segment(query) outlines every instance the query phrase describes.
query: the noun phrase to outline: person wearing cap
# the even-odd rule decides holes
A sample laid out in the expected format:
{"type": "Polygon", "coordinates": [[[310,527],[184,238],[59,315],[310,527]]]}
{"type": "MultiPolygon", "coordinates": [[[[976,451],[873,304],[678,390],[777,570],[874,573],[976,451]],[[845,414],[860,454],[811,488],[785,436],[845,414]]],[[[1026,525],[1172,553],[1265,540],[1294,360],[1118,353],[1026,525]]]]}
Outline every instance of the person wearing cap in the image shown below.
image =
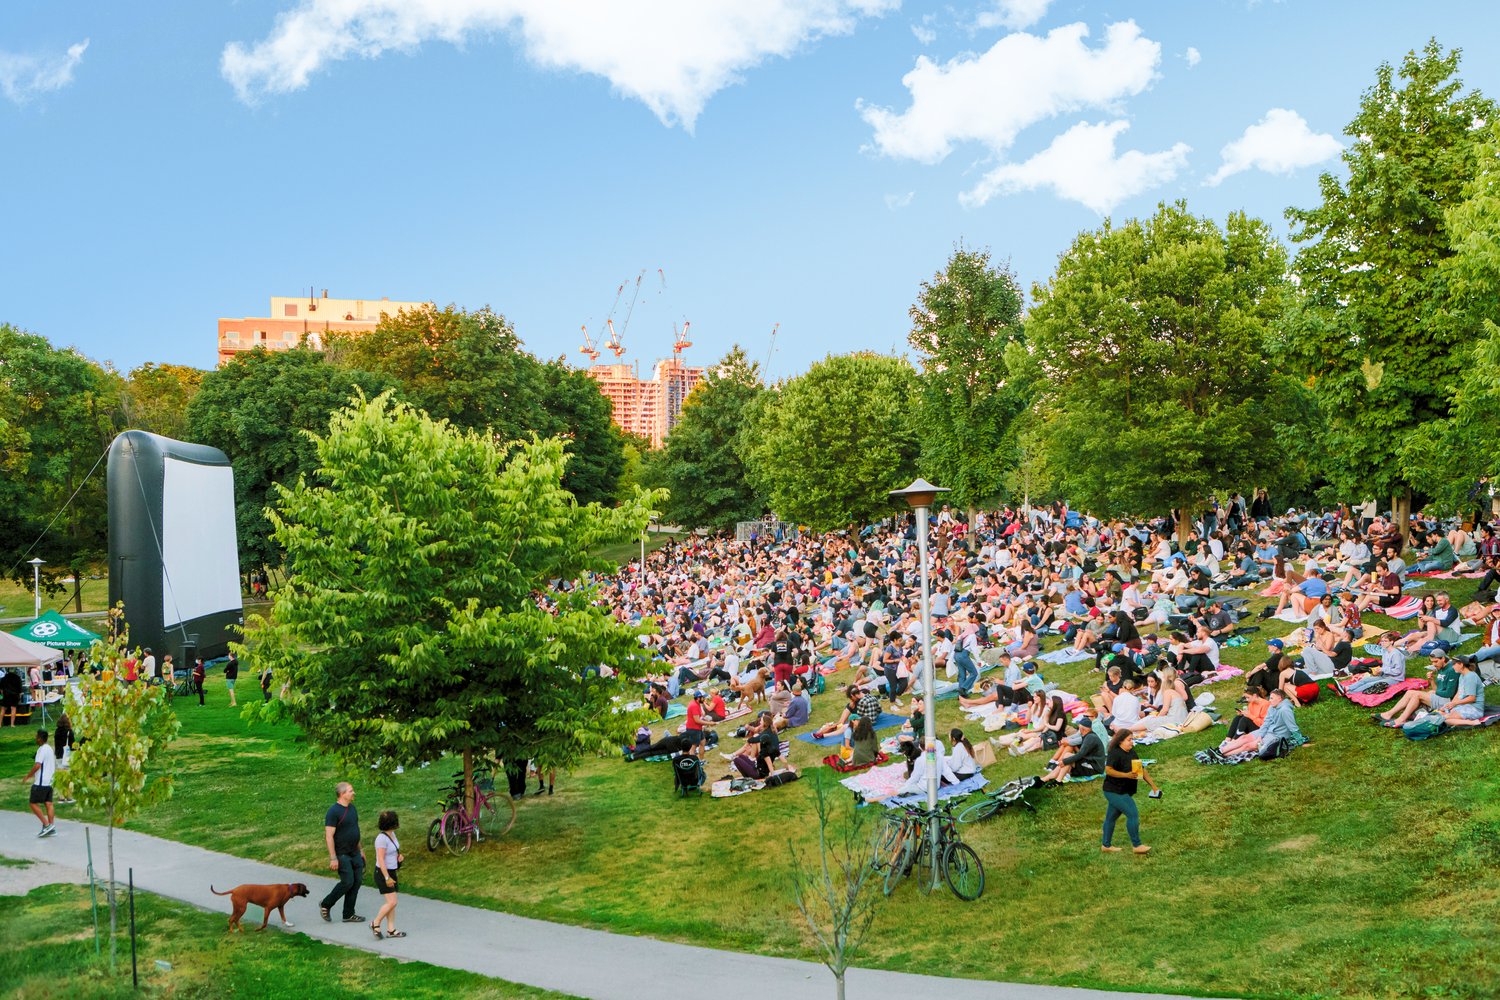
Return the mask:
{"type": "Polygon", "coordinates": [[[701,757],[703,752],[703,744],[706,736],[705,727],[714,723],[706,717],[704,703],[704,691],[694,690],[687,708],[683,735],[687,739],[691,753],[695,756],[701,757]]]}
{"type": "Polygon", "coordinates": [[[1214,637],[1217,641],[1222,642],[1233,634],[1235,627],[1235,620],[1224,608],[1221,598],[1214,597],[1209,600],[1206,622],[1210,636],[1214,637]]]}
{"type": "Polygon", "coordinates": [[[1436,712],[1441,712],[1448,708],[1456,695],[1461,676],[1445,650],[1439,649],[1431,654],[1429,666],[1431,687],[1426,690],[1410,690],[1403,692],[1398,701],[1385,712],[1372,715],[1373,719],[1384,725],[1398,727],[1407,723],[1418,710],[1426,708],[1436,712]]]}

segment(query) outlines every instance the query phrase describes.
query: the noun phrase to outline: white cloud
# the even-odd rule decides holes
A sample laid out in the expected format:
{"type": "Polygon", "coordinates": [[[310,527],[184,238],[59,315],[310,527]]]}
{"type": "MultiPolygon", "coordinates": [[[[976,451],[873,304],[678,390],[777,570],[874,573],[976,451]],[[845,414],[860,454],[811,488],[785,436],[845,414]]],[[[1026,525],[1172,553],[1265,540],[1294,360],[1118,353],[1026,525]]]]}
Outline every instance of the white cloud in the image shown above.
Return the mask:
{"type": "Polygon", "coordinates": [[[655,0],[648,4],[603,0],[298,0],[296,6],[278,16],[269,36],[250,44],[231,43],[222,51],[221,73],[245,103],[305,88],[312,76],[332,63],[354,57],[375,58],[390,50],[409,51],[431,40],[455,44],[504,32],[516,37],[531,62],[543,68],[592,74],[607,78],[620,94],[642,101],[665,124],[680,123],[690,130],[710,96],[741,80],[741,73],[772,57],[787,57],[819,38],[850,33],[861,18],[881,15],[895,8],[900,0],[655,0]]]}
{"type": "Polygon", "coordinates": [[[1205,183],[1210,186],[1216,186],[1229,177],[1251,169],[1257,169],[1276,174],[1289,174],[1298,169],[1316,164],[1337,156],[1343,148],[1341,143],[1330,134],[1312,132],[1305,120],[1292,109],[1274,108],[1267,112],[1261,121],[1246,128],[1242,136],[1222,148],[1222,165],[1205,183]]]}
{"type": "Polygon", "coordinates": [[[1183,57],[1189,69],[1195,67],[1201,62],[1201,54],[1199,50],[1191,46],[1186,49],[1183,57]]]}
{"type": "Polygon", "coordinates": [[[922,45],[930,45],[938,38],[936,30],[930,27],[928,19],[924,18],[923,23],[911,25],[911,30],[913,34],[922,45]]]}
{"type": "Polygon", "coordinates": [[[978,13],[973,26],[978,29],[987,29],[1000,27],[1015,30],[1027,28],[1041,20],[1045,15],[1052,0],[992,0],[992,8],[978,13]]]}
{"type": "Polygon", "coordinates": [[[909,191],[901,195],[893,194],[886,194],[884,200],[888,210],[895,211],[908,207],[913,202],[915,191],[909,191]]]}
{"type": "Polygon", "coordinates": [[[1132,150],[1116,155],[1116,138],[1130,126],[1124,120],[1098,124],[1079,123],[1060,135],[1044,150],[1022,163],[1004,164],[989,172],[974,189],[960,196],[966,206],[981,206],[996,196],[1050,187],[1060,198],[1076,201],[1102,215],[1127,199],[1173,179],[1184,166],[1191,147],[1179,142],[1166,151],[1148,153],[1132,150]]]}
{"type": "Polygon", "coordinates": [[[902,81],[912,97],[910,107],[903,112],[858,102],[859,113],[874,129],[874,149],[885,155],[935,163],[946,157],[957,143],[976,140],[1001,157],[1023,129],[1049,118],[1090,108],[1113,109],[1121,99],[1141,93],[1154,80],[1161,53],[1159,44],[1143,36],[1134,21],[1109,25],[1101,48],[1087,47],[1088,27],[1081,23],[1058,27],[1042,37],[1021,32],[1005,36],[983,54],[961,56],[940,65],[921,55],[902,81]]]}
{"type": "Polygon", "coordinates": [[[73,74],[89,45],[90,40],[86,39],[69,47],[64,54],[40,55],[0,51],[0,92],[13,103],[22,104],[37,94],[59,90],[72,82],[73,74]]]}

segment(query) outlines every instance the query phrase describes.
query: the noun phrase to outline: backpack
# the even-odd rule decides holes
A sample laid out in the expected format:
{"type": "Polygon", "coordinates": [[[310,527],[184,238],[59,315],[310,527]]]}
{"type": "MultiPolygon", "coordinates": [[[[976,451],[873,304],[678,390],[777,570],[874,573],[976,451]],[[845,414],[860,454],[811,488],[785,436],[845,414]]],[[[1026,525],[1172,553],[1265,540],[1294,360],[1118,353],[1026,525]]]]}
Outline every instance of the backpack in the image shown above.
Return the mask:
{"type": "Polygon", "coordinates": [[[1402,728],[1403,735],[1410,740],[1424,740],[1440,734],[1447,728],[1440,714],[1434,713],[1429,713],[1407,723],[1402,728]]]}
{"type": "Polygon", "coordinates": [[[805,683],[806,687],[810,695],[822,694],[826,689],[826,678],[819,670],[814,669],[805,683]]]}

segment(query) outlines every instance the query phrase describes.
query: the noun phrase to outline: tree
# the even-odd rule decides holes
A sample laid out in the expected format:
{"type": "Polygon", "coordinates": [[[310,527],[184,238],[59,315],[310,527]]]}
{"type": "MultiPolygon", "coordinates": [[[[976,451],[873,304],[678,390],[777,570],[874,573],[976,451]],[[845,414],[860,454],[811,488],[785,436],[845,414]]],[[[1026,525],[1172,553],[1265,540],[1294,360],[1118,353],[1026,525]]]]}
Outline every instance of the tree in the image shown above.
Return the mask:
{"type": "Polygon", "coordinates": [[[1455,253],[1446,213],[1463,200],[1464,188],[1476,175],[1485,126],[1496,119],[1496,105],[1474,89],[1465,93],[1457,76],[1459,50],[1444,52],[1434,39],[1421,53],[1408,52],[1398,73],[1384,63],[1345,132],[1353,140],[1342,156],[1349,175],[1345,182],[1328,173],[1320,178],[1322,204],[1310,209],[1287,209],[1295,242],[1305,244],[1296,254],[1297,293],[1278,340],[1278,351],[1287,363],[1309,380],[1329,421],[1318,445],[1326,458],[1326,475],[1347,499],[1391,496],[1403,532],[1412,504],[1412,473],[1398,455],[1402,442],[1450,414],[1449,387],[1457,381],[1464,361],[1465,326],[1451,313],[1449,279],[1442,265],[1455,253]]]}
{"type": "Polygon", "coordinates": [[[734,345],[728,354],[704,376],[685,401],[680,420],[668,436],[653,473],[670,494],[662,515],[668,522],[688,527],[731,528],[736,522],[759,519],[766,506],[751,484],[741,454],[741,434],[754,401],[764,392],[758,363],[750,362],[740,345],[734,345]]]}
{"type": "MultiPolygon", "coordinates": [[[[1037,286],[1026,331],[1045,379],[1041,403],[1049,468],[1065,496],[1100,515],[1163,513],[1171,507],[1190,514],[1214,489],[1281,480],[1285,441],[1278,438],[1278,424],[1295,412],[1295,387],[1270,370],[1263,341],[1281,306],[1285,255],[1262,222],[1236,212],[1222,230],[1211,220],[1192,216],[1180,203],[1161,206],[1152,218],[1079,234],[1047,286],[1037,286]]],[[[1189,518],[1183,516],[1178,529],[1185,534],[1189,518]]]]}
{"type": "Polygon", "coordinates": [[[980,503],[995,498],[1020,460],[1015,425],[1029,404],[1031,387],[1024,376],[1025,352],[1017,349],[1022,343],[1022,291],[1010,268],[992,266],[989,251],[957,246],[944,269],[922,284],[916,304],[909,309],[912,327],[908,340],[922,361],[916,420],[921,439],[922,472],[953,491],[948,498],[972,510],[980,503]],[[1012,370],[1010,360],[1020,360],[1022,371],[1012,370]]]}
{"type": "Polygon", "coordinates": [[[205,371],[191,367],[164,363],[147,363],[131,371],[124,383],[121,402],[127,427],[142,429],[181,441],[189,435],[187,408],[201,386],[205,371]]]}
{"type": "Polygon", "coordinates": [[[541,365],[542,406],[525,430],[544,436],[565,437],[569,460],[562,484],[581,504],[614,502],[626,463],[624,435],[613,423],[610,404],[592,377],[558,359],[541,365]]]}
{"type": "Polygon", "coordinates": [[[511,447],[487,435],[457,429],[383,395],[334,414],[327,434],[316,439],[316,478],[277,487],[271,511],[275,542],[286,551],[286,584],[279,589],[269,618],[254,617],[248,625],[244,657],[272,670],[289,686],[283,700],[250,711],[292,716],[314,744],[349,767],[418,765],[448,754],[462,755],[467,780],[476,754],[560,768],[619,745],[635,724],[615,703],[650,666],[635,629],[617,624],[587,586],[560,593],[551,583],[614,567],[589,554],[600,545],[638,538],[655,496],[641,493],[621,507],[579,506],[561,484],[567,460],[561,439],[531,439],[511,447]],[[615,677],[598,676],[600,664],[614,668],[615,677]]]}
{"type": "Polygon", "coordinates": [[[845,973],[871,927],[878,905],[884,900],[881,877],[875,868],[876,842],[864,820],[865,814],[850,806],[835,825],[832,804],[820,776],[813,777],[818,833],[818,857],[810,858],[789,839],[788,848],[792,864],[791,879],[796,905],[820,946],[822,960],[835,977],[837,1000],[845,1000],[845,973]]]}
{"type": "Polygon", "coordinates": [[[194,441],[221,449],[232,462],[235,478],[236,518],[241,567],[279,566],[282,555],[272,539],[264,512],[276,483],[292,483],[315,468],[315,446],[309,435],[326,432],[331,413],[345,406],[357,392],[378,393],[390,387],[391,381],[381,375],[331,366],[320,352],[303,347],[273,353],[262,349],[237,354],[229,363],[206,374],[187,411],[189,435],[194,441]]]}
{"type": "Polygon", "coordinates": [[[401,387],[403,398],[436,419],[445,419],[461,429],[488,430],[502,441],[519,440],[537,428],[535,421],[547,403],[541,364],[525,350],[510,321],[487,308],[468,313],[451,305],[441,310],[431,305],[419,310],[403,310],[394,316],[383,314],[375,330],[363,333],[331,333],[328,339],[329,356],[336,364],[356,370],[380,373],[401,387]]]}
{"type": "Polygon", "coordinates": [[[107,553],[106,491],[101,461],[119,426],[118,378],[72,349],[55,349],[43,338],[0,323],[0,419],[5,422],[6,465],[17,473],[0,482],[0,558],[16,580],[29,587],[33,579],[23,560],[36,556],[47,560],[42,582],[48,593],[61,593],[60,576],[73,575],[75,609],[82,611],[82,579],[107,553]]]}
{"type": "Polygon", "coordinates": [[[108,901],[110,913],[110,958],[112,968],[116,957],[117,910],[113,831],[144,810],[171,796],[174,776],[162,768],[162,757],[181,727],[167,700],[166,687],[124,682],[119,666],[128,654],[128,635],[123,622],[123,605],[110,611],[112,621],[111,636],[93,643],[90,662],[103,668],[98,674],[87,674],[71,692],[68,709],[75,732],[81,737],[71,756],[68,769],[57,771],[58,793],[77,799],[83,806],[103,810],[107,817],[108,901]]]}
{"type": "Polygon", "coordinates": [[[1468,346],[1462,349],[1463,372],[1451,391],[1449,417],[1429,423],[1406,438],[1399,449],[1401,464],[1414,486],[1433,498],[1445,510],[1469,513],[1469,496],[1477,477],[1500,480],[1500,465],[1493,443],[1500,438],[1500,327],[1494,319],[1500,315],[1500,126],[1490,127],[1491,140],[1482,148],[1476,175],[1465,188],[1466,199],[1445,214],[1453,252],[1439,267],[1451,296],[1450,316],[1468,346]]]}
{"type": "Polygon", "coordinates": [[[905,359],[865,352],[828,357],[756,401],[749,414],[750,425],[740,451],[754,486],[780,517],[807,524],[816,530],[830,530],[890,513],[889,490],[905,485],[915,476],[918,445],[911,414],[916,388],[916,372],[905,359]]]}

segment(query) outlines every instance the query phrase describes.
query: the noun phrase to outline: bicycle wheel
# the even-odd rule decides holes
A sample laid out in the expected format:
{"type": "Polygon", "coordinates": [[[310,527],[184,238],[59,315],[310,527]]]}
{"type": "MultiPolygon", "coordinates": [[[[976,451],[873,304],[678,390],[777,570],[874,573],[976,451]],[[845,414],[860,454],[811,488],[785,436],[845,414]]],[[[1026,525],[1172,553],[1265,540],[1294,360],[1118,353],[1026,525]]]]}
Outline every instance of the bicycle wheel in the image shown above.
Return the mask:
{"type": "Polygon", "coordinates": [[[430,852],[435,852],[443,843],[441,831],[442,817],[440,816],[432,821],[428,831],[426,840],[427,848],[430,852]]]}
{"type": "Polygon", "coordinates": [[[889,866],[886,870],[883,891],[888,897],[906,876],[912,864],[917,841],[917,828],[908,823],[903,825],[905,832],[905,839],[901,841],[893,851],[889,866]]]}
{"type": "Polygon", "coordinates": [[[449,810],[441,819],[441,834],[444,845],[451,854],[458,855],[467,851],[471,843],[473,827],[458,810],[449,810]]]}
{"type": "Polygon", "coordinates": [[[971,823],[980,822],[993,816],[1001,810],[1001,803],[996,797],[986,796],[979,801],[969,806],[957,815],[956,820],[960,823],[971,823]]]}
{"type": "Polygon", "coordinates": [[[515,800],[508,795],[502,795],[497,792],[486,797],[481,813],[481,824],[485,835],[492,837],[502,837],[511,830],[516,819],[517,811],[515,800]]]}
{"type": "Polygon", "coordinates": [[[876,871],[881,871],[894,861],[896,849],[904,824],[902,820],[888,816],[875,833],[872,854],[872,868],[876,871]]]}
{"type": "Polygon", "coordinates": [[[961,842],[950,842],[943,851],[942,874],[953,894],[963,901],[975,901],[983,894],[985,881],[983,865],[973,848],[961,842]]]}
{"type": "Polygon", "coordinates": [[[935,886],[934,869],[938,866],[933,855],[930,831],[924,829],[913,867],[913,876],[916,880],[919,891],[925,894],[931,892],[935,886]]]}

